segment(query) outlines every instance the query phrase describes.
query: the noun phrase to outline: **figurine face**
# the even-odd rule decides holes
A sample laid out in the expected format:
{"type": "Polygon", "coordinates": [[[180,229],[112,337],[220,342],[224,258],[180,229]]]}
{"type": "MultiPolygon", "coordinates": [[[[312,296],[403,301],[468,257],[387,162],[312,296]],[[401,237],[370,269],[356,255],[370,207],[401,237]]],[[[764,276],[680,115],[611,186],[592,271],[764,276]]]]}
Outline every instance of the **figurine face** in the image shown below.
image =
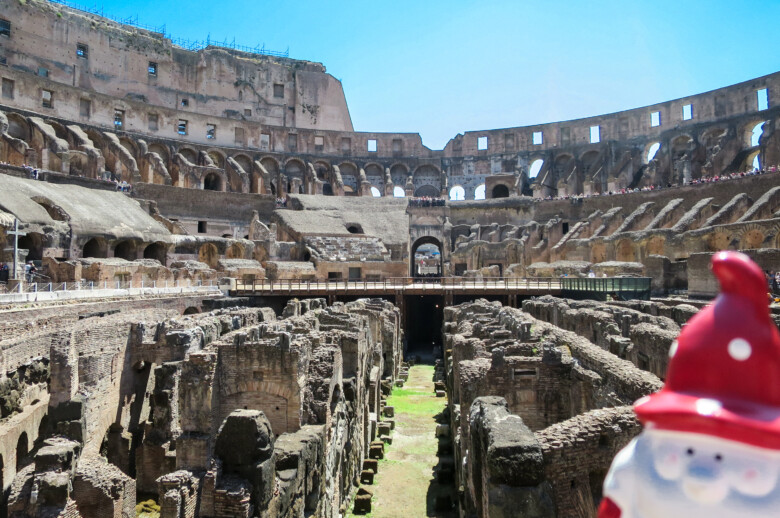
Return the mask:
{"type": "Polygon", "coordinates": [[[776,487],[780,470],[780,453],[753,447],[735,442],[698,434],[655,430],[644,431],[650,443],[653,467],[658,475],[664,480],[677,482],[687,498],[698,503],[708,505],[716,504],[724,500],[732,490],[750,497],[762,497],[767,495],[776,487]]]}

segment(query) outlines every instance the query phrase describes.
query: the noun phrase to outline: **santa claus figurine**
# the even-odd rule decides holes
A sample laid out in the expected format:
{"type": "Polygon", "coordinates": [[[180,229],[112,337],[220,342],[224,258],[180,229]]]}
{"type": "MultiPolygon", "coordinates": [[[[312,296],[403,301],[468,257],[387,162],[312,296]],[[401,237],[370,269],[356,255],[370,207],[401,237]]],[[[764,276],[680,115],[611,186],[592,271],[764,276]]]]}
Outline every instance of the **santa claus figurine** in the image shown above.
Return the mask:
{"type": "Polygon", "coordinates": [[[712,269],[721,286],[721,293],[715,301],[694,316],[671,346],[667,380],[663,389],[636,402],[635,411],[645,430],[616,456],[604,484],[604,497],[599,508],[599,518],[713,518],[780,517],[780,334],[769,314],[765,276],[760,268],[745,255],[737,252],[719,252],[713,257],[712,269]]]}

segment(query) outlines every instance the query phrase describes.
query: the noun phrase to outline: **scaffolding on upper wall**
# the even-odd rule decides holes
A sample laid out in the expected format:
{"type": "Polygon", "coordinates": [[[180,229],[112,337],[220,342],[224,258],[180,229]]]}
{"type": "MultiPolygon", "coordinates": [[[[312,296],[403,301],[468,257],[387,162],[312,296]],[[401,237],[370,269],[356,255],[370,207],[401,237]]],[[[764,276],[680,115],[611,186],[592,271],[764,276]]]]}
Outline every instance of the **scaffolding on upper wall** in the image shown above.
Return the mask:
{"type": "Polygon", "coordinates": [[[197,51],[212,47],[229,49],[251,54],[289,58],[289,47],[284,51],[267,50],[264,43],[252,47],[236,44],[235,38],[230,42],[226,39],[221,42],[211,40],[209,35],[206,40],[191,40],[183,38],[175,38],[168,34],[166,24],[159,26],[152,26],[140,23],[137,15],[123,18],[106,13],[102,5],[85,6],[68,0],[47,0],[52,3],[59,4],[80,11],[109,19],[123,25],[131,26],[162,35],[170,40],[174,46],[191,51],[197,51]]]}

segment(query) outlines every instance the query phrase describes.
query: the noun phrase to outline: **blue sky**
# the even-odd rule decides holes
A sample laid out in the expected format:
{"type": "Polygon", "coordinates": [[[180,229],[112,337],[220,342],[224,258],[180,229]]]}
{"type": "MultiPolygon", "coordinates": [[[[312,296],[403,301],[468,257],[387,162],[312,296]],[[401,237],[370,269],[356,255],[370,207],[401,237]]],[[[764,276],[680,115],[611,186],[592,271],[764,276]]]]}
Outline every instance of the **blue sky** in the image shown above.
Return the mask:
{"type": "Polygon", "coordinates": [[[120,17],[137,16],[140,23],[165,26],[171,35],[191,39],[227,40],[250,46],[263,43],[270,49],[289,50],[291,57],[324,63],[331,74],[342,81],[356,131],[420,132],[426,146],[440,150],[450,138],[463,131],[519,126],[595,115],[641,106],[714,89],[780,70],[779,36],[780,0],[677,0],[673,1],[527,0],[470,1],[462,0],[283,0],[203,1],[103,0],[104,11],[120,17]]]}

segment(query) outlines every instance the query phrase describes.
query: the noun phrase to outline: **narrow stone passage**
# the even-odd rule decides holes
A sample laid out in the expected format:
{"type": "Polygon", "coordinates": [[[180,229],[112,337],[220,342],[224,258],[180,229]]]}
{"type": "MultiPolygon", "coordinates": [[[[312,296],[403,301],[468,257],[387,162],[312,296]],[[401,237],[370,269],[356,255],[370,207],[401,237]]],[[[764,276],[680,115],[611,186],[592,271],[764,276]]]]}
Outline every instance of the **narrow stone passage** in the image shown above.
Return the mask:
{"type": "Polygon", "coordinates": [[[386,446],[384,459],[379,462],[379,467],[373,486],[369,486],[373,494],[371,518],[407,517],[435,517],[446,518],[455,516],[450,507],[450,502],[454,502],[454,488],[450,483],[440,484],[437,480],[441,464],[447,464],[451,473],[452,454],[449,450],[441,457],[437,456],[439,441],[436,436],[437,416],[446,408],[446,399],[436,397],[434,390],[434,366],[416,365],[409,368],[409,377],[403,388],[395,388],[387,403],[394,408],[396,425],[392,435],[392,444],[386,446]]]}

